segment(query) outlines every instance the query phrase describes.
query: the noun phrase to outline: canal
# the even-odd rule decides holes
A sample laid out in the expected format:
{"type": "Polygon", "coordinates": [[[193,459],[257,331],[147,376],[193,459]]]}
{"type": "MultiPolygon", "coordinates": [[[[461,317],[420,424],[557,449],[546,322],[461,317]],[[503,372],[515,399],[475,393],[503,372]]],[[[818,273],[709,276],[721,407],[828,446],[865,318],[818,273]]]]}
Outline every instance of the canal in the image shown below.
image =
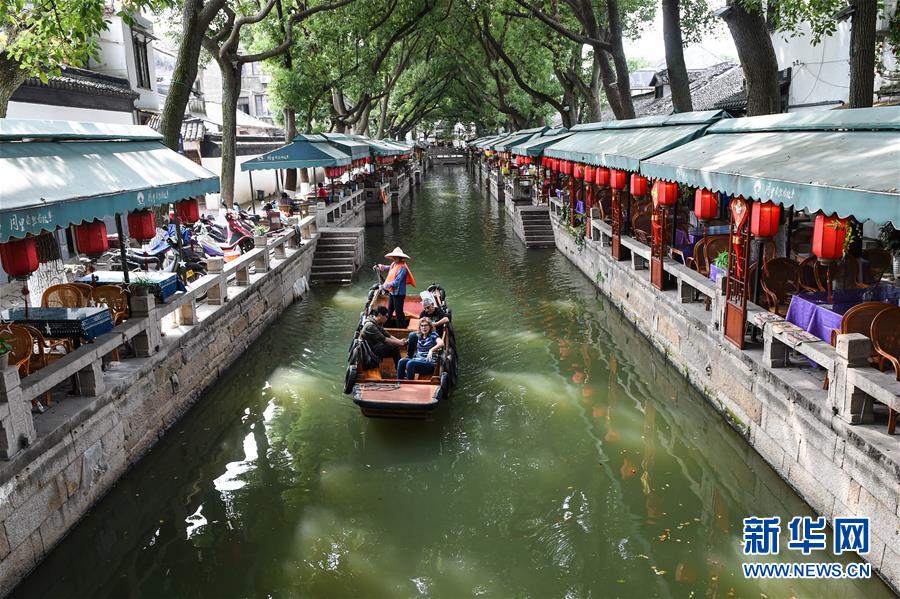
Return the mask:
{"type": "MultiPolygon", "coordinates": [[[[749,515],[790,517],[812,512],[561,253],[551,250],[524,250],[504,209],[481,194],[463,169],[433,171],[407,212],[382,229],[367,229],[368,263],[398,245],[415,258],[411,268],[421,286],[438,280],[449,292],[461,360],[460,385],[431,422],[368,421],[341,391],[348,343],[374,273],[365,267],[352,287],[318,289],[288,310],[127,475],[14,593],[19,597],[410,597],[523,596],[546,597],[888,597],[892,593],[879,581],[753,581],[742,578],[742,518],[749,515]]],[[[830,551],[807,556],[786,549],[768,561],[834,561],[830,551]]]]}

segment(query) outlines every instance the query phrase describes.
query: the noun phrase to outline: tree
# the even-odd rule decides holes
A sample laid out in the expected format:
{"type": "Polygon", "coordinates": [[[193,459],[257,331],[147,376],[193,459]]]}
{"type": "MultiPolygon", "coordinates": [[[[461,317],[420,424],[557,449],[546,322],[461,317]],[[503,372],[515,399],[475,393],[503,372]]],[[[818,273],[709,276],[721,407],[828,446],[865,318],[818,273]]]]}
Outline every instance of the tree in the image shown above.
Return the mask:
{"type": "Polygon", "coordinates": [[[662,0],[662,13],[664,45],[668,76],[671,89],[672,104],[675,112],[688,112],[693,110],[689,81],[683,51],[683,43],[680,16],[680,0],[662,0]]]}
{"type": "MultiPolygon", "coordinates": [[[[875,59],[876,53],[876,25],[878,14],[878,0],[851,0],[849,8],[851,19],[851,34],[849,54],[850,72],[849,103],[851,108],[872,106],[874,91],[875,59]]],[[[789,0],[773,5],[771,16],[774,26],[778,31],[789,32],[795,36],[804,22],[809,25],[811,32],[811,41],[813,45],[819,44],[823,38],[833,35],[836,31],[840,13],[847,8],[845,0],[789,0]]]]}
{"type": "Polygon", "coordinates": [[[780,112],[781,106],[777,61],[771,39],[758,0],[747,0],[743,3],[739,0],[728,0],[728,10],[721,16],[728,26],[734,40],[744,75],[748,93],[747,108],[748,116],[768,114],[780,112]],[[745,5],[748,1],[758,4],[749,6],[745,5]]]}
{"type": "MultiPolygon", "coordinates": [[[[240,52],[241,30],[267,19],[278,0],[269,0],[254,12],[239,15],[233,6],[227,4],[222,10],[225,19],[212,31],[203,36],[201,43],[218,64],[222,75],[222,160],[220,178],[220,196],[225,206],[231,206],[234,199],[234,183],[236,159],[236,122],[237,102],[240,91],[242,67],[246,64],[271,59],[284,53],[292,46],[294,25],[321,11],[332,11],[349,4],[355,0],[337,0],[333,3],[321,4],[306,8],[295,7],[285,18],[285,37],[279,44],[264,50],[247,54],[240,52]]],[[[238,10],[244,5],[237,5],[238,10]]]]}
{"type": "MultiPolygon", "coordinates": [[[[96,37],[108,27],[105,19],[108,1],[104,0],[53,0],[39,3],[27,0],[4,0],[0,5],[0,118],[6,118],[10,98],[28,77],[37,77],[46,82],[49,76],[60,74],[62,65],[81,65],[98,56],[99,46],[96,37]]],[[[164,3],[160,0],[138,0],[125,4],[117,14],[130,24],[134,14],[146,6],[162,7],[164,3]]]]}
{"type": "Polygon", "coordinates": [[[591,47],[598,62],[604,89],[611,108],[618,119],[634,118],[635,113],[631,93],[628,67],[623,44],[623,25],[620,11],[619,0],[607,0],[605,15],[598,15],[591,0],[562,0],[562,4],[568,7],[568,17],[575,19],[581,28],[576,29],[566,23],[566,17],[561,15],[558,4],[554,2],[551,6],[555,12],[549,13],[535,0],[515,0],[517,4],[528,11],[547,26],[571,40],[591,47]]]}
{"type": "Polygon", "coordinates": [[[198,73],[202,41],[212,22],[225,6],[228,0],[183,0],[180,43],[177,51],[170,89],[161,112],[160,130],[165,144],[173,150],[177,150],[181,131],[181,127],[192,89],[198,73]]]}

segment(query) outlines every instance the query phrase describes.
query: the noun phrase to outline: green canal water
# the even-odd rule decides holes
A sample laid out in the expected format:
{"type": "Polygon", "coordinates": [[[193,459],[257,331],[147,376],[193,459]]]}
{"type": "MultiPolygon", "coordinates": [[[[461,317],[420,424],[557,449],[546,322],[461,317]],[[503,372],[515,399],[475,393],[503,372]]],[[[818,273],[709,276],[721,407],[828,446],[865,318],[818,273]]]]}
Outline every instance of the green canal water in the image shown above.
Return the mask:
{"type": "MultiPolygon", "coordinates": [[[[368,421],[341,391],[348,343],[373,275],[367,268],[350,288],[320,288],[292,307],[207,391],[199,404],[128,474],[15,592],[16,597],[818,597],[886,597],[892,594],[880,581],[750,581],[741,576],[742,517],[779,515],[783,521],[812,512],[560,253],[553,250],[524,250],[502,208],[479,192],[463,169],[438,170],[425,181],[413,207],[382,230],[367,229],[369,263],[398,244],[415,258],[412,269],[420,284],[438,280],[449,292],[461,360],[460,385],[431,422],[368,421]]],[[[777,561],[834,561],[829,551],[809,557],[783,549],[777,561]]]]}

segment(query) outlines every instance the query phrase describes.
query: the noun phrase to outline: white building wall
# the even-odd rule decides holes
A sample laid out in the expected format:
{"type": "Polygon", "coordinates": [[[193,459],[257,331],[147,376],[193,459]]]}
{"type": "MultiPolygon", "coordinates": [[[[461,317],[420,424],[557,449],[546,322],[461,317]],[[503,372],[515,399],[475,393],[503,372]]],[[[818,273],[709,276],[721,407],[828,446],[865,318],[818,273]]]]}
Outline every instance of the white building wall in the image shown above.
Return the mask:
{"type": "Polygon", "coordinates": [[[781,32],[773,34],[773,43],[778,62],[779,69],[791,68],[791,81],[789,101],[789,111],[818,110],[834,109],[838,101],[847,103],[849,98],[849,73],[850,23],[846,21],[838,24],[837,29],[833,35],[822,39],[818,45],[812,46],[809,26],[805,24],[801,26],[796,37],[781,32]],[[824,105],[814,106],[799,106],[820,103],[824,105]]]}
{"type": "MultiPolygon", "coordinates": [[[[88,68],[93,71],[128,80],[133,91],[141,95],[135,102],[135,108],[157,111],[160,107],[159,97],[156,91],[156,64],[152,42],[147,48],[150,85],[150,89],[138,87],[135,69],[135,59],[131,28],[119,17],[113,16],[108,21],[108,28],[99,37],[99,60],[91,60],[88,68]]],[[[142,30],[153,32],[152,22],[139,14],[134,20],[142,30]]]]}
{"type": "MultiPolygon", "coordinates": [[[[257,156],[257,155],[237,156],[235,174],[235,200],[242,205],[249,205],[252,199],[248,173],[240,170],[240,164],[257,156]]],[[[276,184],[276,170],[258,170],[253,172],[253,190],[263,189],[267,195],[275,193],[278,188],[276,184]]],[[[212,172],[217,174],[221,172],[221,157],[209,158],[204,156],[201,160],[203,167],[212,172]]],[[[208,209],[213,210],[218,208],[218,194],[208,194],[207,199],[208,209]]]]}
{"type": "Polygon", "coordinates": [[[48,120],[63,120],[118,124],[134,124],[134,117],[132,112],[125,112],[77,108],[49,105],[26,103],[11,101],[8,107],[8,118],[48,120]]]}

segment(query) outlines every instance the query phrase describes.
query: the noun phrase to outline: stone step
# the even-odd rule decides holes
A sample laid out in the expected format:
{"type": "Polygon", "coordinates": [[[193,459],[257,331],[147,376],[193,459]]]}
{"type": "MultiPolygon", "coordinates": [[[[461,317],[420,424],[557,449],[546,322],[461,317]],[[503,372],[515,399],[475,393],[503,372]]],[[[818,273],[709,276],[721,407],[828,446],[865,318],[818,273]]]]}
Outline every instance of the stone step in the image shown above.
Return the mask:
{"type": "Polygon", "coordinates": [[[521,220],[524,222],[539,222],[549,220],[549,216],[546,214],[540,214],[536,216],[524,216],[528,213],[519,213],[522,215],[521,220]]]}
{"type": "Polygon", "coordinates": [[[338,243],[334,243],[332,244],[321,244],[317,245],[317,251],[321,248],[322,250],[331,251],[355,251],[357,247],[356,244],[338,243]]]}
{"type": "Polygon", "coordinates": [[[334,269],[333,267],[329,269],[327,268],[323,270],[313,270],[311,273],[311,277],[322,278],[352,278],[355,271],[352,269],[334,269]]]}
{"type": "Polygon", "coordinates": [[[318,264],[320,263],[325,264],[329,263],[334,264],[334,263],[343,264],[353,264],[356,259],[352,256],[338,256],[322,255],[316,254],[313,260],[313,264],[318,264]]]}
{"type": "Polygon", "coordinates": [[[338,237],[320,237],[318,244],[356,244],[360,238],[357,237],[342,236],[338,237]]]}
{"type": "Polygon", "coordinates": [[[352,281],[352,277],[346,273],[330,272],[322,272],[320,273],[312,273],[311,278],[313,281],[317,281],[333,283],[349,283],[352,281]]]}

